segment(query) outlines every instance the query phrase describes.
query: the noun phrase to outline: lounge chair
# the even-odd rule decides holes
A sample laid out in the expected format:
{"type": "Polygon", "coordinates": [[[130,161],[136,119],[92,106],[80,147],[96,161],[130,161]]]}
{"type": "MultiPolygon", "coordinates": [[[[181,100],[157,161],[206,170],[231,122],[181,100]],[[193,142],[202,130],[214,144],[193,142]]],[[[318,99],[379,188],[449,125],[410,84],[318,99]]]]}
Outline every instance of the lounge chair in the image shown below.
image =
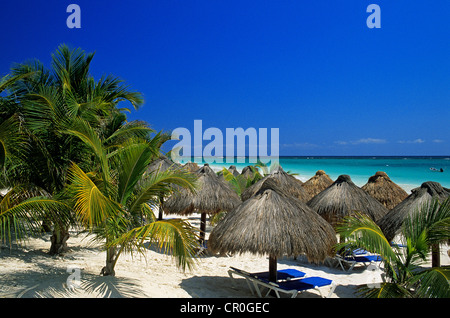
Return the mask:
{"type": "MultiPolygon", "coordinates": [[[[228,273],[234,285],[233,274],[238,275],[245,278],[249,288],[253,295],[254,293],[253,289],[257,291],[259,290],[254,286],[254,281],[261,281],[269,283],[269,272],[264,272],[250,273],[243,270],[231,267],[228,273]]],[[[295,269],[285,269],[277,271],[277,278],[278,282],[285,281],[289,281],[294,279],[298,279],[304,277],[306,273],[299,271],[295,269]]]]}
{"type": "Polygon", "coordinates": [[[381,264],[382,258],[378,255],[352,255],[344,256],[337,254],[335,258],[336,260],[337,258],[338,263],[345,272],[346,270],[343,264],[350,265],[348,271],[350,271],[356,266],[354,265],[360,264],[364,265],[366,267],[374,263],[379,262],[378,268],[381,264]]]}
{"type": "Polygon", "coordinates": [[[336,286],[332,280],[319,277],[309,277],[303,278],[306,273],[293,269],[281,270],[277,272],[278,281],[275,283],[268,281],[268,272],[256,273],[250,273],[230,266],[229,274],[232,279],[234,273],[245,278],[252,293],[254,296],[254,290],[259,297],[266,297],[272,290],[279,299],[280,297],[280,293],[289,294],[293,299],[300,293],[306,290],[313,289],[317,289],[322,297],[323,297],[320,287],[331,286],[328,296],[329,298],[335,290],[336,286]],[[268,289],[265,295],[263,296],[261,291],[261,287],[264,287],[268,289]]]}
{"type": "Polygon", "coordinates": [[[264,297],[265,297],[272,291],[274,292],[277,298],[281,298],[280,293],[288,294],[293,298],[297,297],[298,294],[307,290],[315,289],[319,292],[322,298],[324,297],[320,288],[330,286],[330,290],[326,297],[329,298],[333,294],[336,287],[335,283],[331,280],[320,277],[309,277],[305,278],[294,280],[278,282],[277,283],[260,281],[258,282],[254,282],[255,288],[259,297],[262,297],[261,290],[258,288],[261,286],[266,287],[268,290],[264,297]]]}

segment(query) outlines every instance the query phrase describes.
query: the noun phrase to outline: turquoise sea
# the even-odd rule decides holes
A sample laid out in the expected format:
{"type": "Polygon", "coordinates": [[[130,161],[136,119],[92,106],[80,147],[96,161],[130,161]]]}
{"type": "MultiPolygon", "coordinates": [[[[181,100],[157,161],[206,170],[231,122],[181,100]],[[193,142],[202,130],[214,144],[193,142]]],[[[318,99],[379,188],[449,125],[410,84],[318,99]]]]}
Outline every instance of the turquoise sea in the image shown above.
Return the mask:
{"type": "MultiPolygon", "coordinates": [[[[279,157],[280,164],[284,170],[297,174],[296,177],[303,181],[305,181],[312,177],[319,170],[324,170],[334,181],[340,174],[346,174],[350,176],[355,184],[362,187],[368,181],[369,177],[373,175],[378,171],[383,171],[387,173],[391,180],[403,188],[409,193],[413,188],[418,187],[424,182],[429,181],[439,182],[443,187],[450,188],[450,156],[428,157],[391,157],[327,157],[319,156],[315,157],[289,156],[289,157],[279,157]],[[434,168],[439,170],[442,168],[444,172],[439,172],[433,171],[429,168],[434,168]]],[[[235,162],[227,162],[222,164],[210,163],[210,166],[216,171],[234,164],[239,171],[250,163],[248,161],[243,163],[235,162]]],[[[193,160],[199,164],[205,163],[205,160],[193,160]]]]}

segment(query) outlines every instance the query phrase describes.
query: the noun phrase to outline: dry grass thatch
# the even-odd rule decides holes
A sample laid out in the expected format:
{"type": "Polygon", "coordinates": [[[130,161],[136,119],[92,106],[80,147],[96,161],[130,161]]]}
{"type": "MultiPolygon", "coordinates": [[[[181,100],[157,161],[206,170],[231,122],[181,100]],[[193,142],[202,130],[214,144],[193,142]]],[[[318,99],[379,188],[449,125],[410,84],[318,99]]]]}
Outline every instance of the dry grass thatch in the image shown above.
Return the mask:
{"type": "Polygon", "coordinates": [[[450,189],[443,188],[439,183],[430,181],[422,183],[421,187],[413,189],[412,193],[381,219],[378,222],[378,224],[388,240],[392,240],[401,229],[403,222],[407,216],[418,211],[420,207],[429,202],[434,198],[443,201],[450,196],[450,189]]]}
{"type": "Polygon", "coordinates": [[[370,177],[368,181],[362,188],[365,191],[370,195],[376,199],[381,203],[389,210],[393,209],[397,205],[405,199],[408,195],[406,191],[392,181],[385,172],[378,171],[375,175],[370,177]]]}
{"type": "Polygon", "coordinates": [[[157,159],[151,162],[148,166],[147,171],[149,172],[158,171],[162,172],[167,170],[170,169],[177,169],[181,167],[181,165],[177,163],[175,163],[165,156],[164,155],[160,155],[157,159]]]}
{"type": "Polygon", "coordinates": [[[195,194],[184,188],[170,197],[164,204],[164,213],[187,215],[191,214],[195,212],[213,214],[222,211],[227,211],[231,210],[238,205],[241,201],[239,197],[236,193],[228,184],[221,180],[211,168],[206,163],[204,166],[195,172],[198,176],[198,188],[195,194]]]}
{"type": "Polygon", "coordinates": [[[251,169],[255,169],[257,171],[257,167],[247,166],[243,168],[241,173],[242,177],[243,175],[247,180],[248,178],[253,179],[255,172],[251,169]]]}
{"type": "Polygon", "coordinates": [[[197,163],[193,162],[190,162],[186,163],[183,167],[189,171],[190,172],[195,172],[199,170],[200,168],[197,163]]]}
{"type": "Polygon", "coordinates": [[[234,176],[238,176],[240,174],[236,167],[237,166],[231,165],[228,169],[228,171],[234,175],[234,176]]]}
{"type": "Polygon", "coordinates": [[[310,200],[307,204],[330,223],[334,226],[338,224],[344,217],[351,215],[355,210],[366,214],[375,221],[379,220],[382,217],[389,211],[379,202],[353,183],[348,175],[340,175],[333,184],[310,200]]]}
{"type": "Polygon", "coordinates": [[[263,255],[267,254],[276,257],[283,255],[293,256],[305,254],[311,262],[322,262],[327,256],[332,255],[332,248],[336,241],[336,234],[331,226],[304,203],[283,191],[278,181],[274,179],[266,179],[256,194],[233,210],[228,212],[224,218],[220,221],[210,234],[208,245],[213,251],[223,253],[229,252],[234,253],[241,253],[248,252],[263,255]]]}
{"type": "Polygon", "coordinates": [[[318,170],[315,175],[304,183],[303,182],[303,187],[307,193],[308,195],[308,201],[321,192],[333,184],[333,180],[322,170],[318,170]]]}
{"type": "Polygon", "coordinates": [[[241,195],[243,201],[247,200],[251,197],[258,192],[265,180],[274,178],[278,183],[278,187],[282,189],[286,193],[298,199],[303,202],[307,202],[308,198],[307,192],[303,189],[302,185],[303,183],[292,175],[290,175],[283,170],[281,166],[278,166],[273,172],[246,189],[241,195]]]}

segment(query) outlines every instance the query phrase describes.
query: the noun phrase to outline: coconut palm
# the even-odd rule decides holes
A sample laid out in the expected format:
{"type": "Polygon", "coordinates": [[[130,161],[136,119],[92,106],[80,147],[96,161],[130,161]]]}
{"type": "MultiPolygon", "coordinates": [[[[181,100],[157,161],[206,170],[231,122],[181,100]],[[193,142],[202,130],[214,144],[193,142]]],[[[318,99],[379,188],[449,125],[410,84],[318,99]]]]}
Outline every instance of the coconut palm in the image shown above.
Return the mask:
{"type": "MultiPolygon", "coordinates": [[[[92,157],[86,145],[74,136],[62,133],[71,128],[78,117],[84,119],[101,134],[105,144],[112,148],[130,136],[146,136],[152,131],[145,123],[137,122],[126,123],[126,117],[121,111],[129,109],[117,108],[120,102],[127,101],[136,109],[143,103],[141,94],[129,90],[120,79],[112,76],[104,76],[97,82],[90,74],[90,64],[95,54],[87,54],[81,49],[71,49],[62,44],[52,56],[51,66],[48,70],[40,61],[32,61],[16,65],[12,69],[12,75],[21,78],[10,85],[10,95],[15,97],[17,114],[22,122],[30,144],[26,155],[25,163],[8,172],[22,183],[32,184],[44,190],[51,196],[58,196],[66,184],[67,172],[72,162],[77,162],[83,169],[92,165],[92,157]]],[[[62,223],[58,220],[51,220],[54,226],[50,254],[57,254],[65,249],[69,224],[62,223]]]]}
{"type": "Polygon", "coordinates": [[[105,146],[99,135],[87,122],[80,119],[74,129],[67,131],[67,133],[80,139],[91,151],[95,158],[95,169],[86,172],[82,170],[78,164],[72,163],[69,171],[67,192],[72,196],[74,209],[84,227],[95,234],[96,238],[102,240],[106,251],[106,266],[101,270],[101,275],[115,275],[115,265],[122,252],[143,251],[143,242],[147,239],[152,243],[158,243],[160,247],[173,254],[183,269],[192,265],[194,251],[197,246],[197,237],[196,233],[189,223],[180,219],[164,220],[157,221],[152,211],[154,206],[158,205],[158,198],[163,194],[172,191],[174,185],[194,190],[195,177],[182,169],[145,174],[148,164],[159,155],[159,134],[149,141],[137,138],[128,140],[117,149],[112,151],[105,146]]]}
{"type": "Polygon", "coordinates": [[[407,217],[402,226],[402,234],[406,243],[406,247],[403,251],[399,248],[391,245],[381,230],[371,218],[363,214],[359,214],[345,218],[343,223],[338,227],[338,232],[348,238],[347,242],[337,245],[338,249],[345,247],[362,248],[381,255],[384,263],[387,280],[377,288],[364,288],[360,290],[363,296],[384,298],[399,297],[450,297],[450,269],[446,267],[435,267],[427,268],[422,266],[427,259],[433,245],[447,241],[450,236],[450,198],[442,203],[436,200],[422,205],[419,210],[407,217]]]}

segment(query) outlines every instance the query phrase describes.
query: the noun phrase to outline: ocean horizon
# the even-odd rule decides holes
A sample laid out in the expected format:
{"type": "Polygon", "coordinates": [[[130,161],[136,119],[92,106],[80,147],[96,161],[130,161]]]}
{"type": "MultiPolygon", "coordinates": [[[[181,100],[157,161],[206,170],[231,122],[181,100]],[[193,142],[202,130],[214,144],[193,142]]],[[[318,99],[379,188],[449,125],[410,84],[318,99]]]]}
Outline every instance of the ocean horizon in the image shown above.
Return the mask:
{"type": "MultiPolygon", "coordinates": [[[[313,176],[319,170],[323,170],[329,175],[332,180],[336,180],[338,176],[344,174],[349,175],[354,183],[360,187],[367,183],[369,178],[374,175],[377,171],[383,171],[390,177],[390,179],[409,193],[416,187],[420,187],[423,182],[432,181],[440,183],[444,188],[450,188],[450,156],[336,156],[294,156],[279,156],[279,165],[287,172],[294,174],[294,176],[304,182],[313,176]]],[[[195,162],[200,165],[207,163],[217,172],[234,164],[239,172],[246,166],[256,164],[255,158],[242,157],[238,158],[223,158],[222,162],[213,161],[214,158],[194,158],[190,160],[183,160],[182,163],[189,161],[195,162]]]]}

